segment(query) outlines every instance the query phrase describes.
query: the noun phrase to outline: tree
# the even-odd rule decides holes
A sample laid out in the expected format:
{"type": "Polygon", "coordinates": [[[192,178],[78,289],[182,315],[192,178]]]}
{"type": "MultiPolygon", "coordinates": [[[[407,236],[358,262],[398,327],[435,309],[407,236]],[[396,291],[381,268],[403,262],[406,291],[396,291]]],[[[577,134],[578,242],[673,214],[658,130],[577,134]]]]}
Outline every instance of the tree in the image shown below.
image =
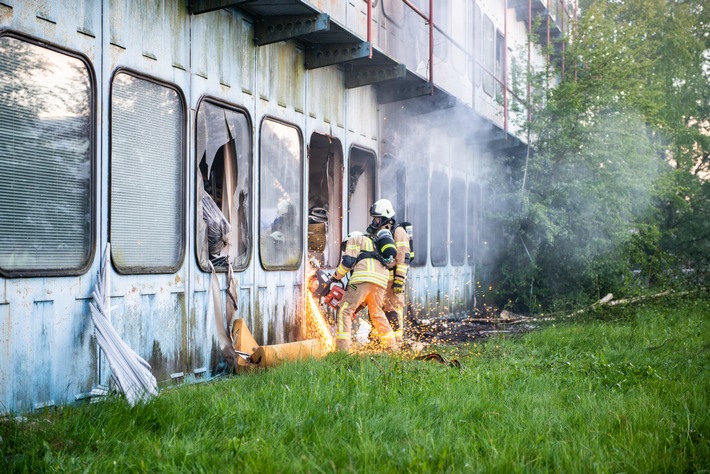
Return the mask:
{"type": "Polygon", "coordinates": [[[519,309],[550,308],[560,304],[593,300],[608,292],[630,292],[633,284],[660,283],[673,262],[681,262],[698,270],[706,268],[710,233],[710,195],[704,173],[709,172],[710,62],[709,9],[699,0],[594,0],[587,2],[575,30],[574,40],[565,45],[565,74],[560,70],[537,71],[536,81],[547,81],[551,74],[560,78],[558,86],[548,92],[544,102],[536,106],[532,121],[528,123],[534,155],[524,163],[510,160],[513,176],[506,197],[517,201],[516,212],[494,215],[500,233],[507,236],[501,262],[497,262],[499,304],[510,303],[519,309]]]}

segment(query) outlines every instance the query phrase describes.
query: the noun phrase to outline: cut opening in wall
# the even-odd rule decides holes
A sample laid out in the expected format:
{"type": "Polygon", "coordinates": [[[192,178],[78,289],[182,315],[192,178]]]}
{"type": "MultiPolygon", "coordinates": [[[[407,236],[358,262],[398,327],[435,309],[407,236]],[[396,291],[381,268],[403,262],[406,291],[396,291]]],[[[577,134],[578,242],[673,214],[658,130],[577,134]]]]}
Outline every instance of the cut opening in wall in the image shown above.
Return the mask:
{"type": "Polygon", "coordinates": [[[309,145],[308,198],[308,250],[309,260],[319,267],[336,268],[340,253],[340,243],[342,239],[342,200],[343,178],[343,154],[341,142],[337,138],[317,133],[313,133],[309,145]]]}
{"type": "Polygon", "coordinates": [[[365,231],[370,222],[369,210],[375,199],[375,174],[376,158],[374,153],[370,151],[356,147],[352,147],[350,153],[348,181],[348,232],[355,231],[365,231]]]}

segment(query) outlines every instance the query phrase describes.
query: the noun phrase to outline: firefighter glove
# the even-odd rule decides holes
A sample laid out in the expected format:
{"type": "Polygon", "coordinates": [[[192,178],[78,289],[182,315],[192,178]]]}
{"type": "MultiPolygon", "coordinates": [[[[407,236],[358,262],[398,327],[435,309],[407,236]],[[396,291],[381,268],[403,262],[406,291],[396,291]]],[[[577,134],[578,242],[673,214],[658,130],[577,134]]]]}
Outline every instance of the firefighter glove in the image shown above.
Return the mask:
{"type": "Polygon", "coordinates": [[[395,294],[399,294],[404,293],[404,281],[396,278],[393,283],[393,291],[395,294]]]}

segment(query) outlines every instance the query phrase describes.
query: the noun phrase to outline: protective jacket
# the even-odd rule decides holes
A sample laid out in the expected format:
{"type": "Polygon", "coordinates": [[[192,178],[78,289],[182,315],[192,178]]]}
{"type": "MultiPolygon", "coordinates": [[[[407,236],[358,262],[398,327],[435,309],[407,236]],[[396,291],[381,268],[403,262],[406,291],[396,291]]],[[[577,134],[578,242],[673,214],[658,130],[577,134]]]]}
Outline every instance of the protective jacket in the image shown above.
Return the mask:
{"type": "Polygon", "coordinates": [[[409,242],[409,237],[403,226],[398,226],[394,229],[393,236],[397,252],[395,259],[396,264],[393,270],[393,275],[395,280],[400,280],[403,287],[406,282],[407,275],[410,262],[411,259],[410,254],[411,251],[409,242]]]}
{"type": "Polygon", "coordinates": [[[375,252],[375,246],[373,240],[365,235],[358,235],[350,238],[347,242],[340,264],[336,270],[334,275],[334,279],[341,280],[350,270],[354,270],[348,284],[356,285],[363,282],[372,283],[382,288],[386,288],[390,274],[390,271],[379,261],[375,258],[365,258],[358,261],[358,257],[361,252],[375,252]]]}

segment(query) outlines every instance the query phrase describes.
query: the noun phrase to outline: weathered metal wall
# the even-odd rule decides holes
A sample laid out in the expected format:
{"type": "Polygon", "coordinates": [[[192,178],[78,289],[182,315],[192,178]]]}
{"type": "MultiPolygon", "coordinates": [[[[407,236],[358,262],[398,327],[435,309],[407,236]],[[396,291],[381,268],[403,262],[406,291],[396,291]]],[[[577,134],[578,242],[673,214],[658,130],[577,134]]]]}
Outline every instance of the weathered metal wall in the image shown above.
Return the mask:
{"type": "MultiPolygon", "coordinates": [[[[85,275],[72,277],[30,278],[0,279],[0,411],[32,409],[36,405],[72,398],[74,394],[91,388],[98,380],[98,359],[88,307],[88,300],[98,268],[98,252],[95,262],[85,275]]],[[[100,5],[90,2],[74,1],[61,6],[56,2],[0,2],[0,28],[14,30],[35,38],[46,40],[83,55],[93,62],[98,84],[102,46],[102,18],[100,5]]],[[[100,137],[97,146],[101,147],[100,137]]]]}
{"type": "MultiPolygon", "coordinates": [[[[265,116],[296,126],[303,139],[304,154],[313,133],[332,136],[341,144],[346,182],[350,149],[371,150],[379,163],[386,152],[408,169],[411,164],[446,176],[464,178],[469,186],[481,177],[477,165],[482,152],[478,144],[469,142],[451,118],[451,109],[431,114],[414,113],[407,102],[378,106],[374,87],[344,88],[344,71],[340,65],[306,71],[303,46],[293,40],[256,48],[253,43],[253,20],[234,8],[189,16],[185,0],[70,0],[56,3],[42,0],[0,0],[0,28],[28,35],[86,56],[92,65],[97,87],[96,139],[98,179],[96,201],[97,243],[91,268],[83,275],[72,277],[0,279],[0,411],[25,410],[49,401],[72,401],[75,394],[107,381],[108,367],[97,351],[88,305],[109,233],[109,125],[111,81],[116,71],[125,68],[173,85],[185,99],[187,159],[185,201],[187,211],[185,257],[178,271],[169,274],[123,275],[110,269],[112,320],[119,333],[131,347],[150,362],[158,381],[167,381],[172,373],[214,368],[218,360],[209,286],[210,274],[200,269],[196,259],[195,121],[200,101],[208,97],[233,105],[246,113],[252,126],[252,159],[251,257],[245,269],[236,273],[239,289],[238,316],[246,320],[258,343],[280,343],[300,338],[306,255],[305,241],[299,270],[265,271],[260,258],[258,240],[259,195],[258,184],[260,127],[265,116]]],[[[430,261],[412,269],[410,302],[427,314],[462,313],[471,309],[474,297],[474,264],[435,266],[430,261]]],[[[373,11],[373,39],[376,45],[424,77],[428,74],[428,29],[396,0],[381,0],[373,11]]],[[[460,67],[460,54],[437,52],[434,77],[464,105],[471,100],[471,81],[467,68],[460,67]]],[[[364,39],[367,31],[366,1],[312,0],[313,4],[364,39]]],[[[500,108],[491,102],[482,113],[497,124],[500,108]]],[[[414,192],[409,171],[405,190],[396,190],[410,200],[414,192]]],[[[388,197],[390,183],[380,183],[378,196],[388,197]]],[[[497,11],[498,0],[485,0],[484,8],[497,11]]],[[[456,19],[453,27],[458,35],[468,27],[456,19]]],[[[219,273],[223,301],[227,274],[219,273]]],[[[304,160],[302,180],[307,184],[308,160],[304,160]]],[[[348,209],[347,193],[342,192],[342,209],[348,209]]],[[[415,224],[430,229],[429,213],[426,220],[415,224]]],[[[302,200],[302,216],[307,214],[307,199],[302,200]]],[[[348,217],[343,216],[342,232],[348,229],[348,217]]]]}
{"type": "MultiPolygon", "coordinates": [[[[35,37],[87,56],[96,75],[98,109],[96,114],[98,175],[97,192],[98,244],[90,271],[78,277],[2,279],[0,299],[0,399],[1,411],[31,409],[36,403],[72,401],[75,394],[107,381],[108,365],[101,361],[93,336],[88,304],[109,232],[109,125],[111,79],[117,70],[128,69],[175,86],[187,103],[186,145],[188,152],[185,198],[187,202],[186,247],[184,263],[174,274],[122,275],[111,269],[111,319],[122,338],[152,365],[157,380],[169,380],[170,374],[214,367],[217,361],[208,273],[201,271],[195,259],[195,175],[194,136],[196,108],[204,97],[215,98],[244,110],[253,125],[253,171],[252,242],[257,242],[259,139],[262,117],[272,117],[299,128],[305,145],[315,131],[338,138],[346,151],[353,144],[378,149],[376,96],[368,88],[345,92],[341,67],[305,71],[302,47],[292,41],[256,48],[251,40],[253,32],[252,20],[233,8],[195,16],[188,15],[185,1],[106,0],[63,2],[25,1],[0,3],[0,27],[35,37]]],[[[239,284],[239,317],[245,318],[259,343],[279,343],[301,338],[300,314],[302,309],[305,251],[299,271],[265,271],[261,264],[258,245],[253,245],[249,266],[236,274],[239,284]]],[[[218,274],[222,289],[226,287],[226,274],[218,274]]]]}

